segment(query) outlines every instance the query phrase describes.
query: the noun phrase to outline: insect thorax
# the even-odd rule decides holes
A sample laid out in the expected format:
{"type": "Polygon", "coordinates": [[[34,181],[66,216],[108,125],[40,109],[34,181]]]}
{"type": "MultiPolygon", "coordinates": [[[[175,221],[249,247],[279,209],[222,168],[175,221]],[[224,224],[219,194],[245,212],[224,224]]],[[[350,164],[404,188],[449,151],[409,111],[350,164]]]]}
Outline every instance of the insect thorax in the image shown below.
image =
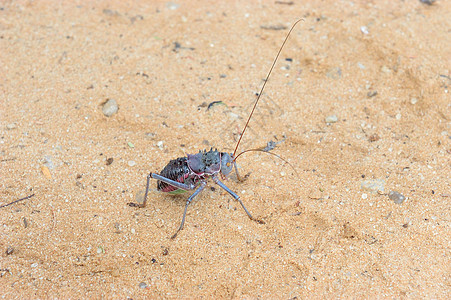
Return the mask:
{"type": "Polygon", "coordinates": [[[221,153],[216,150],[210,149],[210,151],[205,150],[193,155],[189,154],[187,156],[187,164],[191,171],[200,176],[204,175],[213,175],[217,173],[221,170],[221,153]]]}

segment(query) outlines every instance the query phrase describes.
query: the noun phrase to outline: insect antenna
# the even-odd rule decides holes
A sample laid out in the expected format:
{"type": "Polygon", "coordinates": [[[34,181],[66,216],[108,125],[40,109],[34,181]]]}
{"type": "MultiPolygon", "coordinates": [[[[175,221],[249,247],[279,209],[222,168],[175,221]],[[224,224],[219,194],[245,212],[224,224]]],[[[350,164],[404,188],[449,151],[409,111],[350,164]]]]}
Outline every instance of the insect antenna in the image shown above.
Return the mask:
{"type": "MultiPolygon", "coordinates": [[[[237,151],[238,147],[245,132],[247,128],[251,118],[264,90],[266,85],[277,61],[283,48],[287,41],[292,31],[297,24],[301,21],[303,21],[303,19],[299,19],[293,24],[279,50],[267,75],[265,79],[261,89],[259,93],[249,116],[242,132],[233,153],[233,157],[234,157],[237,151]]],[[[245,151],[239,154],[240,155],[248,151],[245,151]]]]}
{"type": "Polygon", "coordinates": [[[274,153],[260,149],[250,149],[243,151],[237,155],[234,159],[235,162],[237,158],[243,154],[249,152],[261,152],[273,155],[280,159],[291,167],[298,177],[299,175],[295,168],[292,164],[282,157],[274,153]]]}

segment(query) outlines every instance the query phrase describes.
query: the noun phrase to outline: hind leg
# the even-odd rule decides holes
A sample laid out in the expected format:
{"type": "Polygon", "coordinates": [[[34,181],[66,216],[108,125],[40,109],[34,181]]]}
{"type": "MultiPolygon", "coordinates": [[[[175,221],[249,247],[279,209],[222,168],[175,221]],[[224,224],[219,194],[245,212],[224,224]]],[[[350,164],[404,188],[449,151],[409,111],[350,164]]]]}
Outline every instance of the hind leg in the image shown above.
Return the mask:
{"type": "Polygon", "coordinates": [[[186,184],[175,181],[155,173],[150,173],[147,177],[146,189],[143,202],[142,204],[130,203],[128,203],[129,206],[136,207],[141,207],[141,208],[146,206],[148,192],[149,190],[150,180],[151,178],[159,180],[173,186],[186,191],[195,189],[196,186],[193,184],[186,184]]]}

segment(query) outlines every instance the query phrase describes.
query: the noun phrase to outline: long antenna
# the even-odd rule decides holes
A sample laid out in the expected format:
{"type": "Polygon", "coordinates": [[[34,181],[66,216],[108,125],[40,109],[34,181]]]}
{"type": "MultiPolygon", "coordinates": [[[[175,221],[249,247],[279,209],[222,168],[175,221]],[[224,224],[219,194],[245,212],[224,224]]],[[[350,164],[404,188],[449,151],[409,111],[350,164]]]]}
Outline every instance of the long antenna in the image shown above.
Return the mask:
{"type": "Polygon", "coordinates": [[[251,118],[262,94],[267,82],[268,82],[269,78],[278,59],[280,54],[292,31],[297,24],[301,21],[303,21],[303,19],[298,19],[292,26],[285,39],[276,56],[270,69],[268,73],[261,89],[258,95],[251,112],[246,123],[242,132],[239,139],[232,156],[233,158],[235,155],[237,150],[243,136],[247,128],[251,118]]]}

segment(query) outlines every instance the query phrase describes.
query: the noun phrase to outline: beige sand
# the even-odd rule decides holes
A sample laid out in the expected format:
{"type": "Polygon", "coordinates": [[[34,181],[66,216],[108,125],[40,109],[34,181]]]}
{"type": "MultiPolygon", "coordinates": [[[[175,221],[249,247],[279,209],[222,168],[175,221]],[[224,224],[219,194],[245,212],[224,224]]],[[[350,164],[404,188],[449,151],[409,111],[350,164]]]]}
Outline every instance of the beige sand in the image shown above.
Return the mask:
{"type": "Polygon", "coordinates": [[[328,1],[308,1],[229,2],[97,2],[63,3],[59,1],[3,1],[0,6],[0,80],[1,205],[33,193],[34,197],[0,210],[0,291],[5,298],[87,297],[126,298],[216,297],[225,298],[296,298],[371,297],[450,298],[451,103],[449,94],[451,57],[451,2],[443,0],[429,6],[417,1],[328,1]],[[272,150],[294,165],[298,174],[275,157],[252,152],[239,158],[240,171],[251,176],[241,184],[233,176],[225,183],[240,195],[250,212],[267,223],[262,226],[248,219],[238,203],[219,188],[206,190],[189,208],[186,225],[175,240],[168,239],[179,226],[187,194],[175,197],[155,191],[154,180],[148,206],[142,209],[127,206],[144,191],[147,173],[160,171],[171,159],[212,147],[231,152],[270,65],[291,24],[301,16],[304,20],[293,32],[239,149],[264,147],[268,141],[287,139],[272,150]],[[361,189],[364,180],[378,180],[386,185],[382,194],[361,189]],[[102,114],[102,104],[108,99],[117,100],[119,112],[108,118],[102,114]],[[386,193],[395,190],[408,198],[398,205],[386,193]],[[327,124],[325,118],[336,115],[338,122],[327,124]],[[223,101],[225,105],[205,106],[214,101],[223,101]]]}

